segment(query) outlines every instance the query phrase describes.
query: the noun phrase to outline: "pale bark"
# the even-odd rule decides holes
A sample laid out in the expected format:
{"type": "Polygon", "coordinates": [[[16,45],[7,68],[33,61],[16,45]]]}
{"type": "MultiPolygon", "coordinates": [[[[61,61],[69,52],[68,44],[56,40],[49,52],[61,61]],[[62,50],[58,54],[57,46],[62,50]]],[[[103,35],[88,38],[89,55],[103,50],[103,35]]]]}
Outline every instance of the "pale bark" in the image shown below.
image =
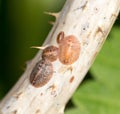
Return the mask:
{"type": "Polygon", "coordinates": [[[57,17],[56,21],[45,42],[44,45],[54,45],[58,46],[56,39],[59,32],[64,31],[65,35],[75,35],[79,40],[81,45],[81,49],[79,58],[74,64],[70,65],[64,65],[60,63],[59,59],[56,60],[58,61],[53,62],[54,72],[52,78],[45,86],[38,88],[33,87],[29,82],[30,74],[34,66],[41,58],[41,53],[42,51],[40,50],[33,60],[28,64],[26,69],[24,73],[16,84],[13,88],[6,96],[1,102],[0,107],[1,114],[63,114],[65,106],[68,101],[82,80],[92,64],[94,60],[105,40],[115,20],[116,19],[120,9],[120,0],[67,0],[63,8],[57,17]]]}

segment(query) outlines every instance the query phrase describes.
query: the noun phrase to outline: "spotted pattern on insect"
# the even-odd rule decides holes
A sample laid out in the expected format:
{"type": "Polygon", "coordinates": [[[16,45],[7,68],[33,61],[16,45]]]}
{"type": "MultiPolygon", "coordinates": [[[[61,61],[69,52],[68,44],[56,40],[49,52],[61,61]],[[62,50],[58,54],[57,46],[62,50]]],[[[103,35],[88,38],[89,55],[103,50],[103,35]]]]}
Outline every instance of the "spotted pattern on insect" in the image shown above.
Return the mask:
{"type": "MultiPolygon", "coordinates": [[[[37,62],[32,71],[30,75],[30,82],[33,86],[37,88],[37,87],[41,87],[48,83],[51,78],[53,75],[53,69],[54,71],[52,63],[53,62],[59,58],[59,59],[62,64],[69,65],[73,64],[79,57],[80,53],[80,43],[78,39],[73,35],[69,35],[65,37],[64,38],[64,33],[63,31],[59,33],[57,37],[57,42],[59,45],[59,47],[53,46],[49,46],[44,49],[43,48],[42,56],[42,60],[41,60],[38,62],[37,62]]],[[[40,49],[43,47],[34,47],[40,49]]]]}
{"type": "Polygon", "coordinates": [[[58,47],[54,46],[49,46],[45,48],[42,53],[42,58],[45,59],[46,59],[52,62],[56,60],[57,60],[58,56],[58,47]]]}
{"type": "Polygon", "coordinates": [[[73,35],[69,35],[65,37],[64,36],[64,32],[63,31],[59,33],[57,39],[58,45],[59,43],[58,57],[61,63],[66,65],[70,65],[74,63],[79,57],[80,53],[80,43],[78,39],[73,35]]]}
{"type": "Polygon", "coordinates": [[[30,83],[35,87],[41,87],[45,85],[47,82],[48,84],[48,82],[51,78],[53,74],[53,66],[51,62],[50,61],[46,59],[44,59],[40,60],[39,62],[37,62],[30,75],[30,83]]]}

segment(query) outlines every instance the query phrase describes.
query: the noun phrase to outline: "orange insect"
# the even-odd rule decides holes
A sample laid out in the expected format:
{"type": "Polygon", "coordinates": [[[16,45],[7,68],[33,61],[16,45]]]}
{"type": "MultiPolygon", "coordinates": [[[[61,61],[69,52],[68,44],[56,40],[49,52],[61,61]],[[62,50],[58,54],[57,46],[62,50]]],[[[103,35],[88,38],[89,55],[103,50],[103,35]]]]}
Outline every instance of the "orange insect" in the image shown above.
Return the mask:
{"type": "Polygon", "coordinates": [[[61,63],[67,65],[73,64],[79,57],[80,53],[80,43],[78,39],[73,35],[71,35],[64,37],[64,32],[60,32],[58,35],[57,40],[58,44],[59,44],[58,57],[61,63]]]}

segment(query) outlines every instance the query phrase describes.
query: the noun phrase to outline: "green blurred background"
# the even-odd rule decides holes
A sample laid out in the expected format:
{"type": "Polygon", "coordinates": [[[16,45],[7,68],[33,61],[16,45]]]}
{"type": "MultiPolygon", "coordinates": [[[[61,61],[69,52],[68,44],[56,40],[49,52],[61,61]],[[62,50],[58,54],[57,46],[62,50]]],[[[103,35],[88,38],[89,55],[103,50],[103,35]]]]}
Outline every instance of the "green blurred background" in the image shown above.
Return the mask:
{"type": "Polygon", "coordinates": [[[0,39],[0,85],[0,99],[4,98],[3,97],[11,88],[19,78],[22,73],[23,73],[25,69],[25,65],[26,61],[30,60],[34,57],[38,50],[29,48],[35,45],[41,45],[45,39],[50,30],[52,26],[48,24],[49,21],[53,21],[56,19],[52,17],[45,14],[43,13],[46,11],[55,12],[59,12],[63,6],[65,1],[66,0],[1,0],[0,3],[0,7],[1,21],[0,26],[1,30],[0,39]]]}

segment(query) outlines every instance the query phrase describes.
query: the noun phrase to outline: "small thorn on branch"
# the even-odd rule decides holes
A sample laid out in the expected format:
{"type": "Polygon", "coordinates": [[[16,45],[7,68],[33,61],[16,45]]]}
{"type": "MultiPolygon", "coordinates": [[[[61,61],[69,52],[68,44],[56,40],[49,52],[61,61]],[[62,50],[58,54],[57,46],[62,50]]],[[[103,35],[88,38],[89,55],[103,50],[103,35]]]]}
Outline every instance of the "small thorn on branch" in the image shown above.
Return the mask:
{"type": "Polygon", "coordinates": [[[56,23],[52,21],[47,22],[51,25],[54,25],[56,23]]]}
{"type": "Polygon", "coordinates": [[[59,14],[59,13],[47,12],[43,12],[46,14],[52,16],[56,18],[58,18],[59,14]]]}
{"type": "Polygon", "coordinates": [[[48,46],[31,46],[33,47],[29,47],[32,48],[38,49],[42,50],[46,48],[48,46]]]}

